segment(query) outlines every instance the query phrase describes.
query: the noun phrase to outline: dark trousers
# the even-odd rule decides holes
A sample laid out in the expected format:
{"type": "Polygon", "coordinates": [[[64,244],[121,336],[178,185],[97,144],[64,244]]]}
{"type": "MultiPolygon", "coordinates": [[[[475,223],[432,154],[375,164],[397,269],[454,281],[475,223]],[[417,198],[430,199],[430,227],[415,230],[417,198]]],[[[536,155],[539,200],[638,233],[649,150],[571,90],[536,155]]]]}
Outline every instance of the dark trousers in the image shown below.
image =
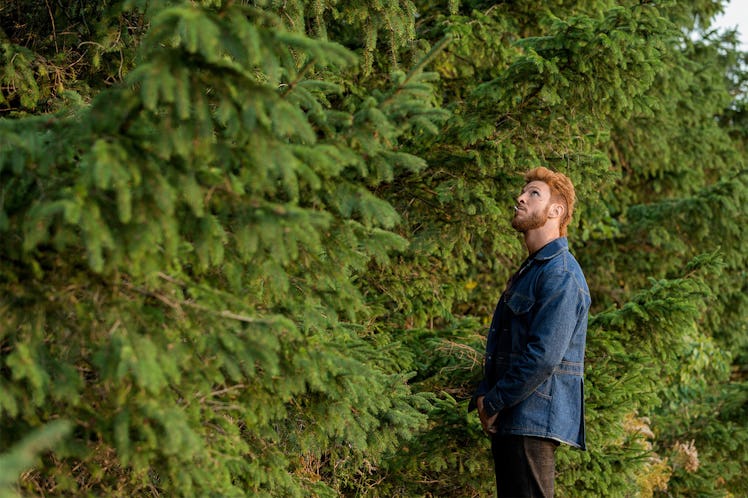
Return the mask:
{"type": "Polygon", "coordinates": [[[559,442],[548,439],[524,436],[493,436],[492,441],[492,449],[496,478],[498,498],[552,498],[554,494],[555,462],[555,451],[559,442]]]}

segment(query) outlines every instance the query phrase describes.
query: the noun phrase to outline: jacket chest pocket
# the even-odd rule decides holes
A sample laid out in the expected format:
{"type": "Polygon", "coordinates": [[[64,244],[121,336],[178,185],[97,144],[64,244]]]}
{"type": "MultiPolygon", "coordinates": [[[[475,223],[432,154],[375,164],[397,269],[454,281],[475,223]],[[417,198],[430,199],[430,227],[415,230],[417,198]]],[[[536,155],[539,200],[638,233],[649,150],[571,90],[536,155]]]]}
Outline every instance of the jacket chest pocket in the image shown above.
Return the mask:
{"type": "Polygon", "coordinates": [[[503,336],[505,341],[504,349],[513,353],[519,353],[523,352],[527,342],[530,333],[531,323],[533,315],[532,311],[535,304],[535,299],[519,293],[513,293],[507,300],[507,319],[504,324],[503,336]]]}
{"type": "Polygon", "coordinates": [[[512,313],[517,316],[526,314],[530,311],[535,303],[535,299],[515,291],[508,298],[506,302],[507,306],[512,313]]]}

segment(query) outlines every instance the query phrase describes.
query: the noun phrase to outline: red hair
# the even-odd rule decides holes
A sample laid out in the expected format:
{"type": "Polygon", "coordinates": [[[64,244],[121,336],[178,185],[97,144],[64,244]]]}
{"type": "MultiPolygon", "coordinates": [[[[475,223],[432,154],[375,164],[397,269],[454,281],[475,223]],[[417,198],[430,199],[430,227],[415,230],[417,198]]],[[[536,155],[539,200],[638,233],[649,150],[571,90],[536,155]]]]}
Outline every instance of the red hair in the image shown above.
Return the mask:
{"type": "Polygon", "coordinates": [[[551,201],[561,203],[564,207],[564,214],[560,224],[560,236],[566,236],[567,228],[572,216],[576,199],[575,189],[570,179],[562,173],[553,171],[544,167],[537,167],[525,173],[524,178],[527,183],[534,181],[540,181],[545,183],[550,187],[551,201]]]}

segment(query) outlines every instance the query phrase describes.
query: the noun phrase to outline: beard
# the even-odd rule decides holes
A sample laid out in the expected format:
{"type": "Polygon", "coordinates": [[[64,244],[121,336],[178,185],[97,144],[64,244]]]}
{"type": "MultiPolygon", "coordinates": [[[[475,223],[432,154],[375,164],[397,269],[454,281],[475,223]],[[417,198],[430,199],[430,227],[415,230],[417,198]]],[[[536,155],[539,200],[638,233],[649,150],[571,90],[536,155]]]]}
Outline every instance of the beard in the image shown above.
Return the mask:
{"type": "Polygon", "coordinates": [[[531,230],[544,226],[548,219],[548,214],[550,206],[548,206],[541,212],[535,212],[524,218],[520,218],[517,216],[521,213],[516,213],[512,221],[512,227],[520,233],[525,233],[531,230]]]}

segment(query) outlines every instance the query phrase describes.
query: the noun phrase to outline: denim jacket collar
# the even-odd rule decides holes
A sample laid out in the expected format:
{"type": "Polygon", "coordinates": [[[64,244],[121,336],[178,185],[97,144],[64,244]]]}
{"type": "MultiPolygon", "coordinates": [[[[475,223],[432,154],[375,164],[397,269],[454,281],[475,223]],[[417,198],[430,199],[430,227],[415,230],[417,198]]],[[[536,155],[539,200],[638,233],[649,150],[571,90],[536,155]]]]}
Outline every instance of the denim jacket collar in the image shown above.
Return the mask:
{"type": "Polygon", "coordinates": [[[565,237],[559,237],[548,243],[528,258],[534,260],[543,261],[551,259],[558,255],[560,252],[568,250],[568,239],[565,237]]]}

